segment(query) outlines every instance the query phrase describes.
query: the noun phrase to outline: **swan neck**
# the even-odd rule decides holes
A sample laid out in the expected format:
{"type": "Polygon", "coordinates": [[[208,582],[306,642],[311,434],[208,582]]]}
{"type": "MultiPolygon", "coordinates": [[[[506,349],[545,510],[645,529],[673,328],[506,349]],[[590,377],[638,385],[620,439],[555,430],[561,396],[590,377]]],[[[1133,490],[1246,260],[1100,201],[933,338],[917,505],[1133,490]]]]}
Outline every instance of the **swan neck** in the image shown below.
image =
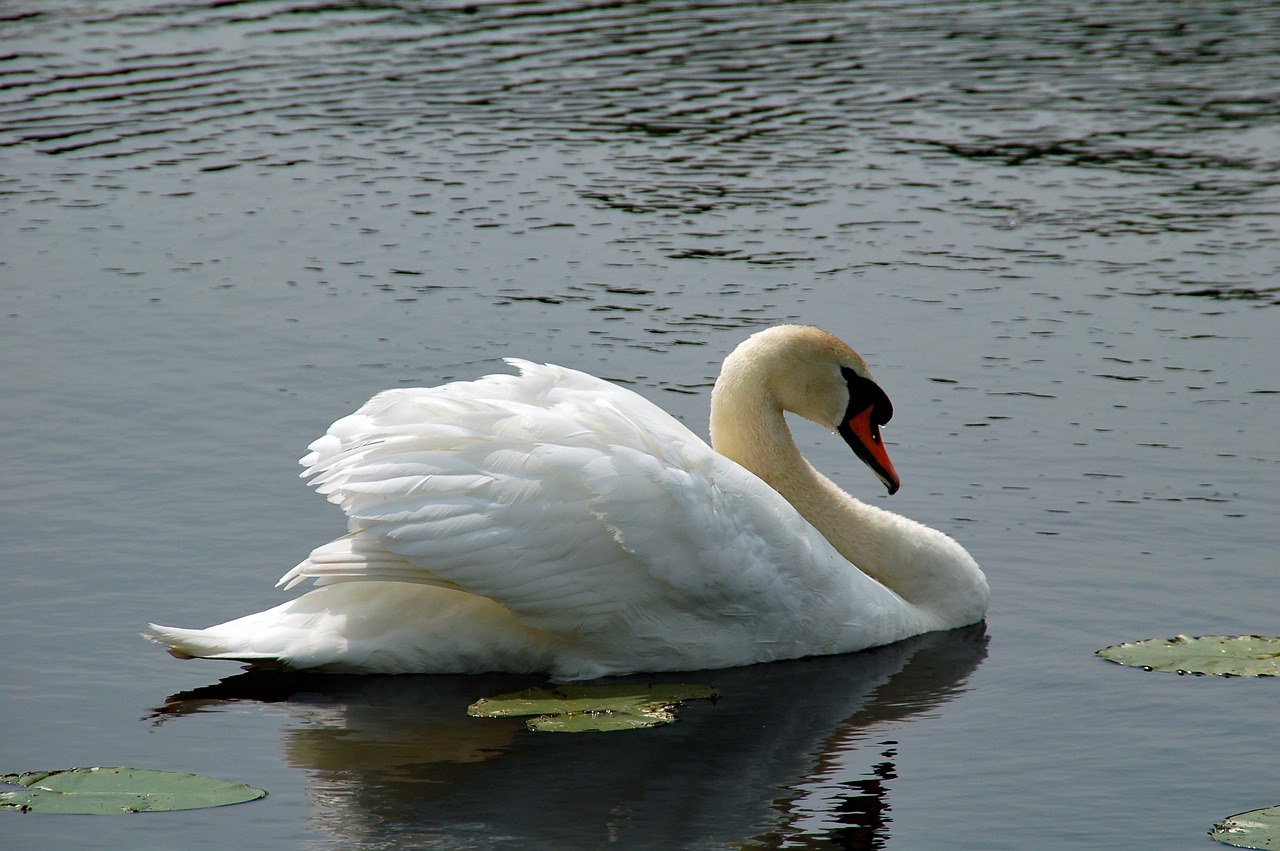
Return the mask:
{"type": "Polygon", "coordinates": [[[800,452],[785,419],[784,409],[758,361],[736,358],[737,352],[728,359],[712,393],[710,431],[713,448],[758,476],[781,495],[855,569],[885,585],[937,621],[936,629],[960,626],[980,619],[986,603],[986,581],[977,565],[963,548],[943,533],[854,498],[814,468],[800,452]]]}
{"type": "MultiPolygon", "coordinates": [[[[849,559],[839,544],[830,513],[833,484],[814,469],[798,448],[786,420],[783,407],[758,361],[743,361],[730,356],[712,392],[710,428],[711,443],[714,449],[752,472],[777,491],[849,559]]],[[[849,497],[837,489],[836,504],[842,507],[849,497]]]]}
{"type": "Polygon", "coordinates": [[[712,392],[710,424],[711,443],[715,450],[750,470],[795,504],[789,491],[798,485],[792,481],[794,471],[809,466],[797,446],[786,422],[782,406],[765,381],[752,370],[731,370],[732,361],[726,361],[725,367],[712,392]]]}

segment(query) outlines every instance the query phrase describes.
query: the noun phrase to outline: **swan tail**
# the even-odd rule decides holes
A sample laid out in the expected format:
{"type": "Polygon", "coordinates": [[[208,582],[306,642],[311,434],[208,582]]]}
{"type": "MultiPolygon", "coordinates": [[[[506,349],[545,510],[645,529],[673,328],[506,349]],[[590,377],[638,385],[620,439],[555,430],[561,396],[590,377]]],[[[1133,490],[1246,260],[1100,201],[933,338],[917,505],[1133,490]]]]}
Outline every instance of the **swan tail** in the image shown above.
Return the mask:
{"type": "Polygon", "coordinates": [[[282,661],[277,654],[251,651],[229,636],[219,635],[212,629],[190,629],[164,626],[157,624],[149,624],[150,633],[143,633],[143,637],[165,647],[172,657],[186,660],[197,658],[220,659],[260,664],[282,661]]]}
{"type": "Polygon", "coordinates": [[[204,629],[185,629],[152,624],[146,638],[167,647],[171,655],[181,659],[202,658],[238,661],[258,667],[319,670],[330,673],[471,673],[493,670],[532,672],[551,668],[564,643],[549,634],[520,625],[508,610],[486,598],[421,583],[350,581],[318,588],[279,606],[204,629]]]}
{"type": "Polygon", "coordinates": [[[260,666],[278,665],[289,668],[311,668],[324,666],[349,657],[351,652],[348,619],[341,606],[326,605],[324,599],[304,596],[267,610],[248,615],[204,629],[189,629],[150,624],[152,632],[144,637],[167,647],[170,654],[181,659],[201,658],[238,661],[260,666]]]}
{"type": "Polygon", "coordinates": [[[306,668],[324,664],[333,658],[337,646],[335,629],[322,612],[299,611],[295,600],[272,609],[249,615],[204,629],[191,629],[149,624],[151,632],[143,636],[166,647],[172,656],[182,659],[202,658],[238,661],[260,666],[276,664],[292,668],[306,668]]]}

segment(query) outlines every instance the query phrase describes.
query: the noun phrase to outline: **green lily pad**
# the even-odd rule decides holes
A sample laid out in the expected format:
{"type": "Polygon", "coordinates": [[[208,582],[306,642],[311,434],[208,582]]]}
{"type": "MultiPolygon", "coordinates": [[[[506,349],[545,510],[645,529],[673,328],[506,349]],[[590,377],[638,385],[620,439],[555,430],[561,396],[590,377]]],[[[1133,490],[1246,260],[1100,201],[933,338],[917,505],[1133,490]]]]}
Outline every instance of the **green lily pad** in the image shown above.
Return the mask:
{"type": "Polygon", "coordinates": [[[0,788],[0,809],[16,809],[26,812],[73,814],[113,814],[133,812],[185,810],[216,807],[245,802],[266,796],[267,792],[238,782],[229,782],[185,773],[117,767],[91,767],[0,775],[0,782],[10,786],[0,788]]]}
{"type": "Polygon", "coordinates": [[[467,708],[470,716],[494,718],[535,716],[526,722],[530,729],[539,732],[569,732],[610,731],[645,728],[673,722],[676,718],[674,710],[682,702],[694,699],[714,699],[719,695],[713,688],[701,685],[615,683],[607,684],[564,685],[551,689],[534,688],[481,699],[467,708]]]}
{"type": "Polygon", "coordinates": [[[1280,637],[1265,637],[1256,635],[1191,637],[1180,635],[1170,639],[1150,639],[1111,646],[1096,652],[1099,657],[1124,665],[1140,667],[1144,669],[1184,674],[1231,676],[1280,676],[1280,637]]]}
{"type": "Polygon", "coordinates": [[[1222,844],[1251,849],[1280,849],[1280,805],[1254,810],[1227,817],[1222,823],[1216,824],[1209,834],[1213,840],[1222,844]]]}

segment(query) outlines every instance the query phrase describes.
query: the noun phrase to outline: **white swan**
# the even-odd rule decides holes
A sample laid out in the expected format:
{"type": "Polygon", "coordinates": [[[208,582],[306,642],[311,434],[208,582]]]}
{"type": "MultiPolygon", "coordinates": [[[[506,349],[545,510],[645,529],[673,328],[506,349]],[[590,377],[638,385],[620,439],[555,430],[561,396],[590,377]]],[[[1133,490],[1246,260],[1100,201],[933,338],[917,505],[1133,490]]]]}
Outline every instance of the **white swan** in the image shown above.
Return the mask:
{"type": "Polygon", "coordinates": [[[387,390],[333,425],[302,460],[315,488],[346,511],[351,533],[319,548],[279,581],[289,587],[310,578],[320,587],[275,608],[198,631],[152,625],[153,638],[181,658],[204,657],[340,672],[383,673],[545,672],[563,680],[627,673],[728,667],[812,655],[849,652],[982,620],[989,596],[985,575],[965,550],[941,532],[852,498],[809,465],[796,446],[782,414],[786,409],[840,433],[893,493],[899,481],[878,433],[893,411],[859,355],[832,335],[813,327],[779,326],[754,334],[727,357],[712,394],[711,447],[660,408],[632,392],[578,371],[512,359],[519,372],[431,388],[387,390]]]}

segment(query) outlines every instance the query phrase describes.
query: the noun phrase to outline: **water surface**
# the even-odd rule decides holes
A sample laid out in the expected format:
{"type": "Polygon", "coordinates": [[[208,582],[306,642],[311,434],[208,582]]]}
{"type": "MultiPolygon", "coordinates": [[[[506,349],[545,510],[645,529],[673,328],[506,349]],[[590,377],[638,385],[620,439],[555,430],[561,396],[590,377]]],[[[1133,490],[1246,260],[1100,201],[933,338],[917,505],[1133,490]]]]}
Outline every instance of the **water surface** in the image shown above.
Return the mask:
{"type": "Polygon", "coordinates": [[[1117,641],[1173,634],[1277,633],[1278,434],[1280,9],[1256,3],[928,3],[204,2],[45,0],[0,9],[0,361],[3,545],[0,770],[122,763],[239,779],[272,791],[265,801],[224,810],[122,819],[5,818],[16,847],[226,845],[253,847],[583,847],[1207,848],[1215,819],[1280,800],[1272,740],[1275,682],[1150,676],[1097,661],[1092,651],[1117,641]],[[905,486],[891,499],[839,443],[802,423],[796,429],[813,462],[854,493],[951,533],[983,563],[994,589],[987,627],[852,656],[695,675],[727,696],[650,733],[550,739],[462,716],[467,703],[528,678],[378,678],[263,682],[214,663],[178,663],[136,637],[147,620],[199,626],[277,603],[276,577],[343,528],[340,515],[295,478],[304,445],[379,389],[480,376],[511,355],[557,361],[627,383],[704,433],[708,391],[724,354],[754,329],[788,320],[821,324],[861,350],[896,406],[886,437],[905,486]]]}

